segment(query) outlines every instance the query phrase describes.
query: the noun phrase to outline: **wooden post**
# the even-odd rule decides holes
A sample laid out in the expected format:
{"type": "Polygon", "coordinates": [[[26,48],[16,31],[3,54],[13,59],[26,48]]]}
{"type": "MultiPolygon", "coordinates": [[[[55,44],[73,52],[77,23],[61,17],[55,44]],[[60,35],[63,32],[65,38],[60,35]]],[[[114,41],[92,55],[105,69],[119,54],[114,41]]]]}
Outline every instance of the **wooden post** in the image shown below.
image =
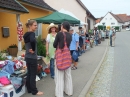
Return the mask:
{"type": "MultiPolygon", "coordinates": [[[[18,36],[17,34],[18,47],[18,51],[21,51],[22,49],[22,44],[20,40],[19,42],[18,36]]],[[[17,25],[20,20],[20,14],[16,14],[16,17],[17,25]]],[[[17,33],[17,32],[16,31],[16,33],[17,33]]]]}

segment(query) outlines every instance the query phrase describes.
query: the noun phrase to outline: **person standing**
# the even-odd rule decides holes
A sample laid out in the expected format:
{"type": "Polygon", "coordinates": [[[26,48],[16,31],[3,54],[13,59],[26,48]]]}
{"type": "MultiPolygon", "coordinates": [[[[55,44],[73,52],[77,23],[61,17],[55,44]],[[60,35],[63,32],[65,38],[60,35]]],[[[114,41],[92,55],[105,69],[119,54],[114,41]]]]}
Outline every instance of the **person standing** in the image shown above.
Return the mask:
{"type": "Polygon", "coordinates": [[[95,28],[94,33],[95,40],[96,46],[98,46],[99,38],[99,33],[97,29],[98,28],[95,28]]]}
{"type": "Polygon", "coordinates": [[[58,27],[58,32],[62,31],[61,30],[61,24],[59,24],[58,27]]]}
{"type": "Polygon", "coordinates": [[[28,32],[25,33],[23,37],[24,39],[26,51],[25,56],[25,60],[27,64],[27,70],[28,70],[26,82],[27,89],[28,93],[32,93],[34,95],[43,95],[43,92],[38,91],[36,87],[36,80],[35,82],[37,71],[37,44],[35,36],[35,35],[34,31],[35,32],[37,28],[37,22],[34,20],[29,20],[27,24],[26,22],[26,27],[28,28],[28,32]]]}
{"type": "Polygon", "coordinates": [[[85,36],[86,34],[86,40],[90,41],[89,40],[89,32],[86,30],[85,36]]]}
{"type": "Polygon", "coordinates": [[[111,28],[109,33],[110,41],[110,45],[112,48],[112,43],[113,31],[114,31],[113,28],[111,28]]]}
{"type": "Polygon", "coordinates": [[[103,30],[101,30],[102,41],[106,40],[105,39],[105,34],[103,30]]]}
{"type": "MultiPolygon", "coordinates": [[[[58,66],[57,62],[58,63],[60,59],[57,59],[58,53],[56,53],[56,59],[55,74],[55,85],[56,83],[55,92],[55,96],[58,97],[64,97],[63,94],[64,91],[67,95],[71,96],[69,95],[73,95],[73,87],[72,82],[71,69],[71,57],[68,59],[68,58],[64,61],[69,62],[67,65],[69,65],[70,67],[64,70],[59,70],[58,66]]],[[[70,57],[71,55],[70,56],[70,49],[69,51],[70,44],[72,40],[72,37],[70,33],[69,32],[70,26],[68,22],[66,21],[62,23],[61,26],[61,32],[58,32],[55,39],[54,44],[53,43],[54,48],[58,48],[56,50],[56,52],[60,49],[61,52],[65,46],[67,48],[66,51],[67,52],[69,52],[69,55],[70,57]]],[[[66,64],[62,64],[64,63],[61,64],[65,66],[66,64]]],[[[64,57],[67,57],[68,55],[66,56],[64,57]]]]}
{"type": "Polygon", "coordinates": [[[112,46],[114,47],[115,46],[115,42],[116,34],[116,30],[113,30],[113,34],[112,41],[112,46]]]}
{"type": "Polygon", "coordinates": [[[82,52],[85,53],[85,42],[86,38],[85,33],[86,33],[83,29],[81,25],[79,28],[79,34],[82,38],[83,41],[82,52]]]}
{"type": "MultiPolygon", "coordinates": [[[[78,52],[79,42],[79,35],[75,32],[74,31],[74,30],[71,26],[69,33],[70,31],[70,33],[72,36],[72,40],[70,45],[70,49],[71,55],[72,57],[73,52],[76,51],[78,52]]],[[[78,69],[77,68],[78,61],[78,57],[76,60],[72,59],[72,60],[74,64],[71,69],[74,70],[78,69]]]]}
{"type": "Polygon", "coordinates": [[[56,34],[56,30],[58,27],[54,24],[52,23],[48,26],[47,31],[48,29],[48,33],[46,41],[46,55],[49,56],[50,60],[50,68],[51,78],[55,79],[54,78],[54,62],[55,50],[56,50],[53,46],[53,45],[55,38],[55,37],[57,33],[56,34]]]}

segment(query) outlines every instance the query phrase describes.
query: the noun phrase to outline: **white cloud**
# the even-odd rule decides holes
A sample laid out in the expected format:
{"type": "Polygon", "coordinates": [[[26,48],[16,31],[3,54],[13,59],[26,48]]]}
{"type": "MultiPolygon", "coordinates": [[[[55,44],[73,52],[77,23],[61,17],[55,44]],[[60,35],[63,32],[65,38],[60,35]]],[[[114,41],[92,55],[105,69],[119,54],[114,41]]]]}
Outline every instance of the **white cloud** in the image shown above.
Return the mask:
{"type": "Polygon", "coordinates": [[[130,15],[130,10],[129,12],[130,4],[130,0],[81,0],[86,6],[95,17],[99,17],[103,16],[109,11],[111,11],[116,14],[126,13],[126,14],[130,15]]]}

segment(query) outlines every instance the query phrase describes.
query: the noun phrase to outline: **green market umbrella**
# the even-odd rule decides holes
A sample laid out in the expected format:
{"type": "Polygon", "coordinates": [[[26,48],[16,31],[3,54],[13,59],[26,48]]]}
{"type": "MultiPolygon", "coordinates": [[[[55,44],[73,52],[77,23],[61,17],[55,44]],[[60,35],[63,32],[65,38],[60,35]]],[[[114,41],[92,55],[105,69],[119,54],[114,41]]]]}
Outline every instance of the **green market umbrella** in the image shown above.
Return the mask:
{"type": "Polygon", "coordinates": [[[34,19],[39,23],[50,24],[50,23],[59,24],[64,23],[62,22],[67,21],[71,24],[80,24],[80,21],[73,17],[69,15],[61,13],[57,11],[55,12],[52,13],[52,14],[42,17],[34,19]]]}

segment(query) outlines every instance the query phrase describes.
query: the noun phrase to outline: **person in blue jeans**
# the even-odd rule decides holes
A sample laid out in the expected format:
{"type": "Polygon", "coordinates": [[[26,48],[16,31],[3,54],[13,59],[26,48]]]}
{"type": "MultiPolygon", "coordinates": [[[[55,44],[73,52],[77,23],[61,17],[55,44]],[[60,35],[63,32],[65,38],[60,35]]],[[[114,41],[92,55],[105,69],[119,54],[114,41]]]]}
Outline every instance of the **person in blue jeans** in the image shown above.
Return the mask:
{"type": "Polygon", "coordinates": [[[86,33],[81,25],[79,28],[79,34],[82,38],[83,41],[82,52],[85,53],[85,46],[86,42],[85,44],[86,38],[86,34],[85,36],[86,33]]]}
{"type": "MultiPolygon", "coordinates": [[[[70,28],[70,32],[69,30],[70,34],[72,34],[72,40],[70,46],[70,51],[71,55],[72,55],[74,51],[78,51],[79,43],[79,35],[75,32],[74,31],[74,30],[71,26],[70,28]]],[[[72,59],[72,61],[74,64],[71,69],[73,70],[77,69],[78,59],[78,57],[76,60],[72,59]]]]}
{"type": "Polygon", "coordinates": [[[57,26],[54,24],[52,23],[48,26],[47,31],[48,29],[48,33],[46,41],[46,55],[49,56],[50,60],[50,68],[51,78],[55,79],[54,78],[54,74],[55,76],[54,71],[54,64],[55,50],[56,50],[53,46],[53,45],[55,38],[55,37],[57,33],[56,32],[57,26]]]}
{"type": "Polygon", "coordinates": [[[112,48],[112,43],[113,31],[114,30],[113,27],[110,31],[109,35],[110,39],[110,45],[112,48]]]}
{"type": "Polygon", "coordinates": [[[97,29],[98,28],[95,28],[94,33],[95,39],[95,43],[97,47],[98,45],[99,37],[99,33],[97,29]]]}

